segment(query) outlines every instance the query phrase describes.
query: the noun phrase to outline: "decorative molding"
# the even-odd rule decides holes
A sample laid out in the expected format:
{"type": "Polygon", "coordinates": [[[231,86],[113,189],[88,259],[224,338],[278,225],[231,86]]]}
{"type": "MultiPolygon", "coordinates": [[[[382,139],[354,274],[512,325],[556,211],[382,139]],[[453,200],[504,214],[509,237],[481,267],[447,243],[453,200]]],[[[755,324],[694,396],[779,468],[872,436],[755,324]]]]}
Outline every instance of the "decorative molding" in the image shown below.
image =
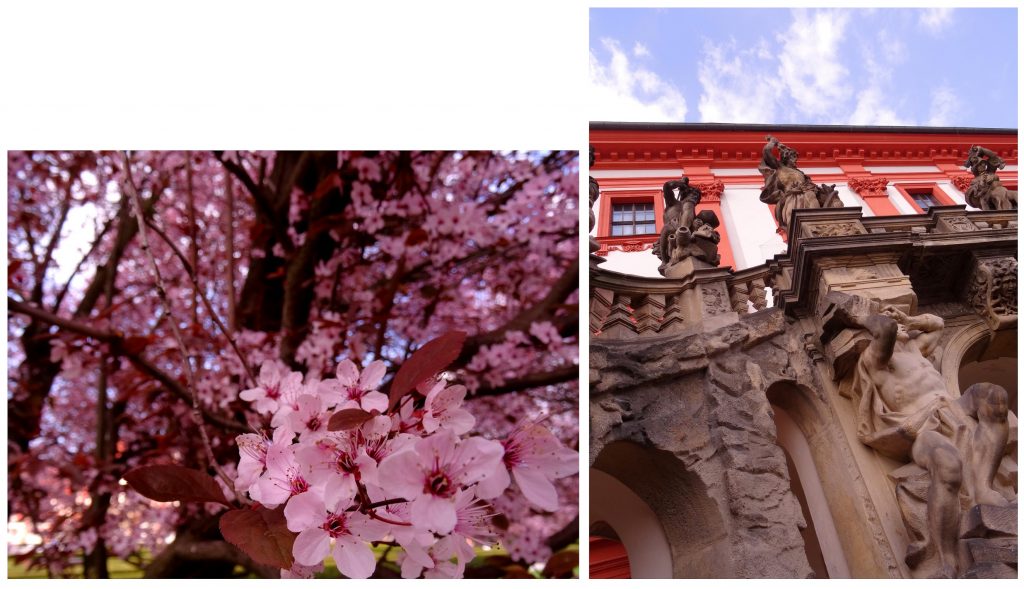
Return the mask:
{"type": "Polygon", "coordinates": [[[953,184],[960,192],[965,193],[973,180],[973,176],[969,174],[962,174],[960,175],[954,176],[951,180],[953,184]]]}
{"type": "Polygon", "coordinates": [[[888,178],[877,176],[867,176],[865,177],[854,177],[849,179],[848,184],[850,189],[864,197],[887,196],[886,188],[889,182],[888,178]]]}
{"type": "Polygon", "coordinates": [[[615,244],[608,244],[607,251],[637,252],[653,249],[653,242],[648,242],[636,240],[637,241],[631,241],[615,244]]]}
{"type": "Polygon", "coordinates": [[[713,180],[713,181],[693,183],[695,184],[693,185],[701,191],[701,202],[720,202],[722,194],[724,190],[724,183],[720,180],[713,180]]]}

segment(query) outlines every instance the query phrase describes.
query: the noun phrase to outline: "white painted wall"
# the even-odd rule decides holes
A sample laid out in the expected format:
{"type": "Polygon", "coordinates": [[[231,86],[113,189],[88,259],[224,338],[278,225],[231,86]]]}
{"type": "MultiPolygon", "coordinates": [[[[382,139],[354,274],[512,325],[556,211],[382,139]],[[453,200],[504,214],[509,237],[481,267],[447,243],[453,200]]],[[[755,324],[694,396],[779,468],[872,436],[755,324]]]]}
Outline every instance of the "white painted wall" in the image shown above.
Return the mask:
{"type": "Polygon", "coordinates": [[[721,202],[723,223],[728,234],[736,265],[736,271],[761,264],[775,255],[786,251],[786,244],[776,232],[776,226],[768,205],[759,201],[760,187],[726,187],[723,193],[721,202]]]}
{"type": "Polygon", "coordinates": [[[610,251],[604,263],[599,265],[603,269],[633,275],[651,277],[661,277],[657,269],[661,261],[649,250],[644,251],[634,252],[610,251]]]}
{"type": "Polygon", "coordinates": [[[849,188],[848,185],[841,184],[837,184],[836,187],[840,199],[846,207],[861,207],[863,216],[874,216],[873,212],[860,195],[849,188]]]}
{"type": "Polygon", "coordinates": [[[901,214],[906,214],[910,215],[915,214],[919,214],[901,193],[896,189],[894,185],[890,184],[886,189],[890,201],[901,214]]]}
{"type": "Polygon", "coordinates": [[[937,166],[931,165],[927,165],[923,166],[865,166],[865,170],[870,172],[884,175],[886,173],[906,173],[929,172],[936,172],[941,170],[937,166]]]}

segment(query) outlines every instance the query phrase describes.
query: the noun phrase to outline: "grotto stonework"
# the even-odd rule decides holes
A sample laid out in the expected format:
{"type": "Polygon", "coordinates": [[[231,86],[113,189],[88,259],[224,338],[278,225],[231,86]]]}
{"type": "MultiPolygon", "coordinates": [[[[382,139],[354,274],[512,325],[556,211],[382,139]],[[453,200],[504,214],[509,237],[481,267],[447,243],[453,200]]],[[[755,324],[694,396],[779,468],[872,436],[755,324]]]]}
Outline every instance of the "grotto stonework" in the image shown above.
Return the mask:
{"type": "MultiPolygon", "coordinates": [[[[736,272],[718,267],[695,267],[679,278],[646,278],[606,271],[592,257],[590,291],[590,457],[592,469],[621,483],[657,520],[650,532],[666,545],[672,577],[753,578],[850,577],[854,578],[1017,577],[1016,388],[1001,396],[992,383],[958,381],[962,364],[1016,358],[1016,210],[968,211],[962,206],[939,206],[922,215],[864,217],[859,208],[819,208],[793,213],[787,251],[760,266],[736,272]],[[936,402],[956,414],[941,428],[936,413],[906,411],[916,419],[894,422],[891,430],[864,430],[865,377],[886,396],[893,378],[885,341],[900,367],[911,361],[936,402]]],[[[616,527],[614,512],[591,513],[591,523],[616,527]]],[[[899,391],[918,394],[907,380],[899,391]]],[[[638,565],[633,576],[646,576],[638,565]]]]}

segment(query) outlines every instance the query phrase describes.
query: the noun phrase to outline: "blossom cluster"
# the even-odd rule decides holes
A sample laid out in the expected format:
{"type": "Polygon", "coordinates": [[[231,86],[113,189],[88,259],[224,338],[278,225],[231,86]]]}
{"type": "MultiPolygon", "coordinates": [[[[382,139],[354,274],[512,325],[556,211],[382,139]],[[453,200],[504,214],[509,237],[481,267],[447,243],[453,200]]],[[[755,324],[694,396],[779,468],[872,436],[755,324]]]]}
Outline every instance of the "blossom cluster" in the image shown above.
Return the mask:
{"type": "Polygon", "coordinates": [[[348,359],[337,366],[335,378],[321,379],[291,371],[274,360],[263,363],[256,387],[239,393],[263,419],[269,418],[270,434],[244,434],[237,437],[240,454],[235,489],[268,508],[283,506],[288,529],[298,534],[293,544],[294,567],[283,575],[310,577],[331,553],[341,573],[350,578],[369,578],[377,565],[370,543],[384,542],[402,547],[401,566],[402,577],[461,578],[466,565],[475,555],[473,544],[493,544],[501,532],[491,521],[496,513],[490,502],[515,489],[537,510],[558,510],[559,498],[554,481],[578,472],[578,453],[564,446],[547,428],[536,422],[523,423],[500,442],[472,434],[476,419],[463,406],[467,388],[430,378],[392,404],[379,389],[387,372],[384,363],[376,360],[361,371],[348,359]],[[333,416],[345,417],[329,429],[333,416]]]}

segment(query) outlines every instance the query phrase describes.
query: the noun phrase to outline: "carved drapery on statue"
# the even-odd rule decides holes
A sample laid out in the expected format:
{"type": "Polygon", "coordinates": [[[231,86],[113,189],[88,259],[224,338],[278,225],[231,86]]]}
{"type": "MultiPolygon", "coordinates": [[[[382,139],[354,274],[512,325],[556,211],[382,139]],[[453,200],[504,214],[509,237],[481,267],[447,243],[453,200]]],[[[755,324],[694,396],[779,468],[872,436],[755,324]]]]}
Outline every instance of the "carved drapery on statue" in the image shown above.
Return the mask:
{"type": "Polygon", "coordinates": [[[844,206],[839,197],[834,185],[814,184],[809,177],[797,168],[797,152],[770,135],[765,138],[767,142],[762,151],[762,161],[758,168],[766,180],[760,195],[761,202],[775,205],[775,218],[781,231],[789,235],[789,224],[792,211],[796,209],[817,208],[836,208],[844,206]],[[777,158],[773,152],[777,149],[779,153],[777,158]]]}
{"type": "Polygon", "coordinates": [[[968,158],[963,167],[970,169],[974,177],[964,194],[968,205],[985,210],[1008,210],[1017,208],[1017,191],[1005,189],[995,171],[1005,168],[1005,161],[991,150],[980,146],[972,146],[968,153],[968,158]]]}
{"type": "Polygon", "coordinates": [[[678,180],[667,181],[663,186],[665,205],[662,230],[653,252],[662,262],[659,266],[659,272],[664,276],[673,276],[672,268],[681,269],[680,264],[687,262],[687,268],[709,268],[718,266],[721,258],[718,252],[718,244],[721,238],[717,230],[720,222],[716,214],[709,210],[696,212],[696,205],[701,201],[701,190],[691,184],[686,176],[678,180]]]}
{"type": "Polygon", "coordinates": [[[997,470],[1008,467],[1003,460],[1008,444],[1007,392],[991,382],[972,385],[958,397],[950,396],[931,356],[936,349],[945,323],[940,317],[928,314],[911,316],[894,306],[881,306],[864,298],[836,292],[828,295],[829,306],[824,314],[822,341],[844,350],[834,352],[837,379],[843,379],[850,368],[854,371],[846,393],[857,405],[858,439],[885,456],[910,463],[890,473],[910,541],[905,558],[917,577],[955,577],[979,573],[960,548],[962,517],[982,506],[991,510],[1016,510],[1016,489],[995,484],[997,470]]]}

